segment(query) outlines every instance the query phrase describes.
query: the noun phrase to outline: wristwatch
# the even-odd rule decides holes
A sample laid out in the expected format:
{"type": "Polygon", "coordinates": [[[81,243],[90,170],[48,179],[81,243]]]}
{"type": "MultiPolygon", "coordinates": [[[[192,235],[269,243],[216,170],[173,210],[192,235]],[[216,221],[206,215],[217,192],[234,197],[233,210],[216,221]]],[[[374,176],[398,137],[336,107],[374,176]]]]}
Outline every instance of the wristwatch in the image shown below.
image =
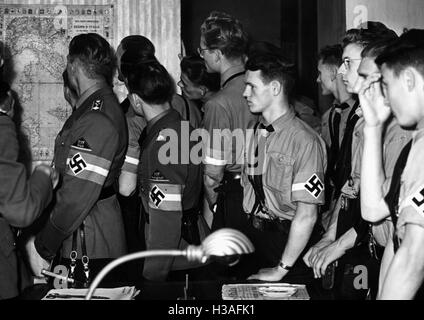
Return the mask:
{"type": "Polygon", "coordinates": [[[280,262],[278,266],[279,268],[289,271],[290,271],[294,268],[291,266],[289,266],[285,264],[281,261],[280,262]]]}

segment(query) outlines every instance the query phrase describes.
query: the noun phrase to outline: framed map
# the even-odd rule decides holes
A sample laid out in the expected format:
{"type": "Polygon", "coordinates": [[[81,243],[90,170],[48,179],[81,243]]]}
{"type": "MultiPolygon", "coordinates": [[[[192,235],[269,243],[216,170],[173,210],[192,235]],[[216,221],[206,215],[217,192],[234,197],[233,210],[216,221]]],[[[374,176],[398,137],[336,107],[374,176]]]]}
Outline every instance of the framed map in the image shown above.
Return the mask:
{"type": "Polygon", "coordinates": [[[0,39],[5,47],[4,54],[6,63],[9,67],[6,71],[6,77],[10,82],[19,99],[19,103],[23,109],[23,129],[29,140],[32,153],[32,162],[53,160],[55,138],[61,129],[65,120],[69,117],[72,111],[63,97],[63,85],[62,74],[65,68],[69,42],[75,35],[92,32],[100,34],[111,43],[114,39],[114,18],[115,10],[114,1],[106,5],[50,5],[0,4],[0,39]]]}

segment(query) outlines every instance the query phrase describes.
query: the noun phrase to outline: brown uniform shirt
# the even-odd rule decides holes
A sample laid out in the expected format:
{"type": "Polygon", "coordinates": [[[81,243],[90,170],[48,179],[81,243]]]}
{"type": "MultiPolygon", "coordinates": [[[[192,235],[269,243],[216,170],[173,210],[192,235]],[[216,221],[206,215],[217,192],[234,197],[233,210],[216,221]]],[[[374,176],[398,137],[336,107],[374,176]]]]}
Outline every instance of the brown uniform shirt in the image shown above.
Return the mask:
{"type": "MultiPolygon", "coordinates": [[[[383,148],[383,162],[386,179],[383,186],[383,190],[384,194],[387,194],[391,185],[394,168],[401,152],[411,139],[412,137],[411,131],[404,130],[400,127],[395,118],[393,118],[388,124],[384,137],[383,148]]],[[[384,221],[373,226],[373,233],[378,243],[382,246],[386,246],[388,240],[392,239],[393,229],[393,225],[390,217],[384,221]]]]}
{"type": "MultiPolygon", "coordinates": [[[[322,119],[322,123],[321,136],[324,140],[328,148],[331,146],[331,138],[329,125],[330,123],[330,116],[334,117],[336,102],[334,102],[333,106],[323,115],[322,119]]],[[[350,108],[345,109],[340,111],[341,115],[340,127],[339,134],[339,139],[340,147],[343,140],[344,135],[347,123],[348,117],[355,103],[355,99],[351,99],[346,102],[350,105],[350,108]]]]}
{"type": "MultiPolygon", "coordinates": [[[[147,124],[144,117],[136,115],[132,107],[130,107],[126,116],[128,131],[128,140],[129,138],[128,148],[124,164],[122,170],[123,171],[136,174],[139,162],[140,154],[141,153],[139,140],[142,133],[147,124]]],[[[179,95],[174,95],[171,105],[181,116],[183,120],[189,121],[190,125],[195,129],[200,127],[202,119],[200,111],[196,105],[191,101],[179,95]]]]}
{"type": "MultiPolygon", "coordinates": [[[[293,220],[296,212],[298,202],[321,205],[325,203],[324,192],[324,174],[327,164],[325,143],[314,130],[301,120],[296,117],[294,112],[291,108],[286,114],[281,117],[272,124],[275,131],[267,137],[265,149],[264,173],[262,177],[265,200],[265,204],[270,218],[293,220]]],[[[242,184],[244,188],[244,198],[243,205],[245,212],[250,213],[255,203],[255,194],[252,186],[248,179],[248,175],[252,173],[248,165],[252,161],[246,160],[242,176],[242,184]]],[[[254,152],[254,144],[248,143],[247,154],[254,152]]],[[[261,134],[262,130],[258,130],[256,134],[261,134]]]]}
{"type": "MultiPolygon", "coordinates": [[[[206,151],[204,174],[215,180],[215,185],[208,187],[206,194],[213,194],[216,187],[218,187],[223,178],[225,171],[236,173],[240,173],[242,169],[243,157],[243,144],[227,143],[223,146],[219,143],[214,143],[213,134],[214,130],[230,130],[231,134],[237,129],[241,130],[245,132],[247,128],[254,126],[258,119],[258,116],[252,114],[243,95],[245,88],[245,79],[243,74],[244,68],[239,69],[234,69],[223,77],[223,88],[208,101],[206,103],[204,107],[204,127],[212,138],[207,144],[206,151]],[[231,78],[237,74],[238,76],[231,78]]],[[[211,199],[212,203],[217,199],[211,199]]]]}
{"type": "Polygon", "coordinates": [[[406,223],[411,223],[419,225],[424,228],[424,172],[423,168],[424,158],[424,119],[418,125],[417,129],[413,134],[413,144],[401,181],[401,186],[399,204],[400,204],[399,211],[400,214],[406,223]],[[403,210],[411,207],[414,210],[409,210],[406,212],[402,212],[403,210]]]}

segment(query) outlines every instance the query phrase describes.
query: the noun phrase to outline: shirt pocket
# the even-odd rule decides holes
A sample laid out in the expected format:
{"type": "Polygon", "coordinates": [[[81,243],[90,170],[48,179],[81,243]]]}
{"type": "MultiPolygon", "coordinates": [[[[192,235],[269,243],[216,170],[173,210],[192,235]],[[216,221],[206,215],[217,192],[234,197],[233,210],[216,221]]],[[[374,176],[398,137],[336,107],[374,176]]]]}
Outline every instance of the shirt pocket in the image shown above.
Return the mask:
{"type": "Polygon", "coordinates": [[[289,156],[283,154],[279,152],[269,152],[268,157],[267,172],[266,170],[264,185],[270,189],[274,191],[279,192],[286,194],[291,192],[292,179],[293,173],[293,168],[294,160],[289,156]]]}

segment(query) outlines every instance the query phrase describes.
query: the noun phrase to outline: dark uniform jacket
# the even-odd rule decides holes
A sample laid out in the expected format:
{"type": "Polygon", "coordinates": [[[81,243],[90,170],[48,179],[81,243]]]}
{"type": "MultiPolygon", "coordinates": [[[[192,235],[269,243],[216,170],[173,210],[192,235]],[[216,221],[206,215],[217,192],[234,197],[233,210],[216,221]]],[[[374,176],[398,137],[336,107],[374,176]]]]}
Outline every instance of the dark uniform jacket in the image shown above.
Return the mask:
{"type": "MultiPolygon", "coordinates": [[[[183,248],[187,246],[181,235],[181,220],[184,212],[196,208],[201,190],[202,178],[201,165],[191,162],[189,156],[195,142],[189,142],[189,136],[182,135],[181,124],[182,118],[177,111],[170,109],[149,122],[145,131],[145,137],[141,146],[140,170],[139,175],[140,194],[144,209],[148,216],[146,227],[146,245],[148,250],[174,249],[183,248]],[[161,158],[171,149],[170,153],[172,162],[168,164],[161,158]]],[[[144,267],[143,277],[152,280],[164,280],[171,269],[177,269],[179,262],[171,258],[162,258],[158,259],[146,259],[144,267]]],[[[187,133],[193,131],[192,127],[185,122],[187,133]]]]}
{"type": "Polygon", "coordinates": [[[12,120],[7,116],[0,113],[0,175],[1,179],[0,186],[0,299],[6,299],[18,296],[18,274],[17,259],[15,249],[15,240],[10,226],[21,228],[29,226],[39,215],[52,199],[52,186],[50,178],[44,173],[37,171],[32,175],[28,183],[25,166],[17,162],[19,149],[15,126],[12,120]]]}
{"type": "MultiPolygon", "coordinates": [[[[67,258],[72,250],[72,234],[84,223],[87,252],[90,259],[99,259],[116,258],[126,253],[126,246],[122,218],[119,205],[115,194],[105,196],[105,190],[110,190],[117,180],[124,161],[128,140],[125,117],[111,88],[104,85],[97,85],[87,90],[82,96],[77,104],[77,109],[66,122],[55,143],[55,156],[54,161],[56,168],[64,177],[56,197],[56,203],[51,213],[50,218],[42,230],[36,237],[35,246],[40,255],[47,260],[53,258],[63,243],[62,257],[67,258]]],[[[78,237],[78,258],[81,259],[81,248],[80,237],[78,237]]]]}

